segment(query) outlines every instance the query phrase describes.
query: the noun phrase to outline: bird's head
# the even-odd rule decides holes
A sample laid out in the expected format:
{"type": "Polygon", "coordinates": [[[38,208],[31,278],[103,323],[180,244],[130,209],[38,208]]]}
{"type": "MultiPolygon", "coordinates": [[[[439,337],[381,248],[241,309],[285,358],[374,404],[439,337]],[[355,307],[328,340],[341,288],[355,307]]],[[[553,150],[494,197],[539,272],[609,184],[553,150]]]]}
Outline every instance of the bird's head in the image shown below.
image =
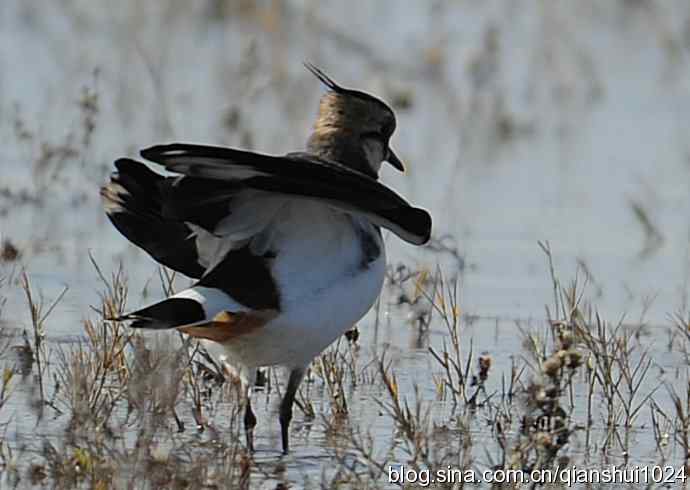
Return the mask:
{"type": "Polygon", "coordinates": [[[378,98],[363,92],[341,87],[319,69],[309,63],[304,65],[330,90],[320,99],[318,118],[308,144],[309,150],[326,157],[330,158],[377,178],[382,162],[386,161],[400,171],[404,171],[403,164],[390,147],[389,141],[396,127],[395,115],[390,107],[378,98]]]}

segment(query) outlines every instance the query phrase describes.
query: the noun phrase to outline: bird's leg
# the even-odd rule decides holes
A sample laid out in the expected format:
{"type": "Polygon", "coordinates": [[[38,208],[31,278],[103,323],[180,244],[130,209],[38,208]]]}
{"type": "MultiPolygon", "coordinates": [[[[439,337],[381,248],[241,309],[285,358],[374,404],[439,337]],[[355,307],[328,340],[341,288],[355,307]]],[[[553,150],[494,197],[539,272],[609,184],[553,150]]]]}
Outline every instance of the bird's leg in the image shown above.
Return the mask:
{"type": "Polygon", "coordinates": [[[249,396],[248,396],[246,401],[244,417],[244,426],[247,446],[248,450],[252,453],[254,452],[254,429],[256,425],[257,421],[256,417],[251,407],[251,400],[249,396]]]}
{"type": "Polygon", "coordinates": [[[295,368],[290,371],[289,378],[286,390],[281,402],[279,418],[281,427],[282,445],[284,454],[287,454],[289,450],[289,438],[288,434],[290,422],[292,418],[292,409],[296,394],[305,372],[305,368],[301,367],[299,368],[295,368]]]}
{"type": "Polygon", "coordinates": [[[244,420],[243,418],[247,448],[250,453],[254,453],[254,429],[257,423],[257,420],[251,406],[251,397],[256,380],[257,369],[249,369],[247,375],[246,379],[241,378],[241,387],[244,400],[244,420]]]}

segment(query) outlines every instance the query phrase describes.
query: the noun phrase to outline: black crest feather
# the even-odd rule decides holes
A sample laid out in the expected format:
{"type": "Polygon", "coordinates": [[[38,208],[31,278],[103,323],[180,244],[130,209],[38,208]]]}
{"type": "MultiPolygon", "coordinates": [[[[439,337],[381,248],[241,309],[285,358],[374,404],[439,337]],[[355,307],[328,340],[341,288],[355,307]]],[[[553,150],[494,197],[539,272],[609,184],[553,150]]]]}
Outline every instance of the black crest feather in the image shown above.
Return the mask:
{"type": "Polygon", "coordinates": [[[304,62],[304,66],[326,86],[330,89],[337,93],[341,93],[346,92],[344,88],[340,86],[320,69],[311,63],[309,62],[304,62]]]}

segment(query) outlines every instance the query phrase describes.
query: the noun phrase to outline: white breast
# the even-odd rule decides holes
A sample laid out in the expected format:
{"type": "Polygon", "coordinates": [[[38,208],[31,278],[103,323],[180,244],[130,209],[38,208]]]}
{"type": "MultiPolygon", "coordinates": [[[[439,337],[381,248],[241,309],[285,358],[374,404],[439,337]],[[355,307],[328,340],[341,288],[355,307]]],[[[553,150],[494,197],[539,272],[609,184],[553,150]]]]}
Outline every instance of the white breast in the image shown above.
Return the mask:
{"type": "Polygon", "coordinates": [[[322,203],[308,200],[294,200],[279,214],[273,224],[273,246],[277,256],[273,264],[272,271],[281,292],[281,309],[288,310],[303,301],[305,296],[313,295],[344,277],[358,273],[361,265],[362,251],[359,237],[351,216],[333,209],[322,203]]]}
{"type": "Polygon", "coordinates": [[[385,251],[380,235],[369,222],[329,207],[323,203],[304,199],[296,199],[289,202],[276,216],[271,226],[271,248],[277,253],[271,268],[281,295],[281,313],[277,318],[254,334],[239,338],[227,347],[232,357],[240,357],[245,365],[280,364],[298,366],[305,365],[328,345],[350,328],[369,310],[380,293],[385,271],[385,251]],[[357,226],[372,234],[381,251],[376,259],[365,266],[360,233],[357,226]]]}

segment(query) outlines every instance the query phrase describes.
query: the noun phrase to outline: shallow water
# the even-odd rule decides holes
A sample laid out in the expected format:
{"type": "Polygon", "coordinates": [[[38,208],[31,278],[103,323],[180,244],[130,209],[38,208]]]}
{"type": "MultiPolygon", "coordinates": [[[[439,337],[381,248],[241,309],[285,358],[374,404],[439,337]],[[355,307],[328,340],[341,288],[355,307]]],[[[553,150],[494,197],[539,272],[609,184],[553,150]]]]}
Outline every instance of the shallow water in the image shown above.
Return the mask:
{"type": "MultiPolygon", "coordinates": [[[[66,285],[69,290],[51,315],[45,332],[50,343],[71,343],[83,335],[81,322],[98,302],[99,280],[88,256],[89,252],[107,275],[122,261],[128,278],[131,307],[163,297],[156,265],[118,234],[101,212],[97,187],[106,180],[113,159],[160,141],[181,140],[247,146],[277,154],[303,145],[322,89],[300,63],[309,59],[346,86],[361,87],[397,104],[398,127],[392,144],[409,167],[406,176],[384,169],[382,180],[434,216],[434,236],[450,236],[461,257],[411,247],[388,235],[389,263],[433,270],[439,262],[447,278],[461,274],[460,306],[464,314],[479,318],[464,331],[477,353],[487,351],[494,357],[495,389],[521,347],[516,323],[544,329],[545,307],[553,298],[547,263],[537,241],[549,241],[559,276],[567,283],[581,264],[590,274],[587,295],[607,320],[651,324],[641,342],[652,347],[655,373],[648,383],[680,379],[686,367],[682,356],[667,352],[669,316],[687,301],[690,272],[689,130],[690,96],[689,5],[685,2],[489,2],[361,3],[356,9],[293,0],[279,5],[200,1],[192,7],[174,2],[64,3],[37,5],[5,0],[0,7],[0,170],[0,240],[10,239],[21,251],[20,261],[0,263],[0,275],[10,278],[0,291],[7,301],[0,320],[14,333],[31,325],[21,289],[14,283],[22,267],[29,273],[33,287],[50,302],[66,285]],[[84,108],[95,93],[97,111],[84,108]]],[[[410,394],[413,382],[420,383],[424,400],[436,399],[431,374],[439,371],[426,347],[439,347],[448,335],[437,320],[423,336],[405,321],[408,311],[396,307],[394,290],[381,309],[383,319],[374,330],[374,312],[361,322],[361,355],[365,360],[388,344],[404,394],[410,394]]],[[[288,481],[319,481],[329,442],[317,419],[310,431],[297,430],[295,454],[285,464],[288,481]]],[[[351,393],[350,407],[356,419],[370,424],[376,440],[385,441],[393,429],[364,386],[351,393]]],[[[274,393],[258,409],[263,425],[258,433],[259,465],[275,466],[278,435],[274,393]]],[[[9,440],[39,442],[44,435],[59,438],[61,423],[13,416],[9,440]]],[[[641,460],[654,461],[654,440],[643,430],[634,449],[641,460]]],[[[20,413],[25,400],[19,395],[5,411],[20,413]]]]}

